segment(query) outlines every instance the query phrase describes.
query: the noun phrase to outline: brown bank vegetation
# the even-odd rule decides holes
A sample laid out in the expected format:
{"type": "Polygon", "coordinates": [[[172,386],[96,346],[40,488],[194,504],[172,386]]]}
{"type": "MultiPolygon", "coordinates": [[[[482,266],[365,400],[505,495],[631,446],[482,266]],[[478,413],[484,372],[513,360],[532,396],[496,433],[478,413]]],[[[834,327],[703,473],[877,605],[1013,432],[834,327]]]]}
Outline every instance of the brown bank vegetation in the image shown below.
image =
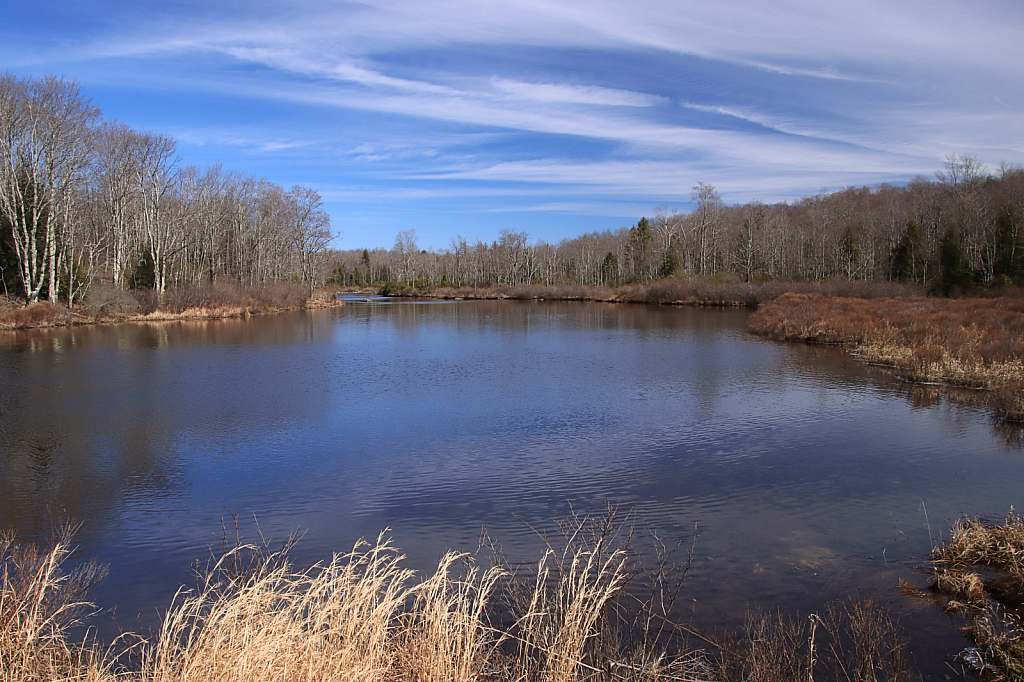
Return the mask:
{"type": "Polygon", "coordinates": [[[773,300],[785,293],[798,293],[865,298],[906,297],[923,294],[923,289],[914,285],[889,282],[851,281],[794,282],[777,280],[760,282],[744,282],[703,278],[685,278],[679,277],[617,287],[578,285],[539,285],[468,287],[443,287],[424,289],[388,285],[378,292],[385,295],[454,299],[566,300],[708,306],[738,306],[755,307],[764,302],[773,300]]]}
{"type": "Polygon", "coordinates": [[[861,299],[794,293],[787,293],[759,307],[747,323],[750,330],[780,339],[847,345],[862,360],[894,367],[906,379],[917,382],[942,382],[990,391],[990,403],[1007,419],[1024,421],[1024,297],[1010,296],[994,298],[946,299],[915,297],[900,299],[861,299]]]}
{"type": "Polygon", "coordinates": [[[129,292],[108,286],[95,286],[84,303],[70,310],[61,304],[42,301],[24,307],[12,304],[0,307],[0,329],[16,329],[101,323],[201,319],[215,319],[247,316],[308,307],[323,307],[334,303],[334,297],[323,294],[310,296],[308,287],[297,283],[276,283],[253,287],[224,283],[200,286],[184,285],[168,288],[162,297],[150,289],[129,292]]]}

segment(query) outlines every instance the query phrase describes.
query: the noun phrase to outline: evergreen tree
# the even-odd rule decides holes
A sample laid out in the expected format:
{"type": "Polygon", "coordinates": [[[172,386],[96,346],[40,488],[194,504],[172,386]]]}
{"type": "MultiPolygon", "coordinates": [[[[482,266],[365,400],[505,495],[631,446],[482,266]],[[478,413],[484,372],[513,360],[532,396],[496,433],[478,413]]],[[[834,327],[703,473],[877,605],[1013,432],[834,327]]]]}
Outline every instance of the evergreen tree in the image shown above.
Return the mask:
{"type": "Polygon", "coordinates": [[[844,232],[841,242],[841,248],[844,260],[844,266],[846,270],[847,278],[853,280],[862,257],[862,252],[859,235],[855,230],[852,225],[847,225],[844,232]]]}
{"type": "Polygon", "coordinates": [[[951,222],[939,243],[939,259],[940,271],[937,286],[938,292],[945,296],[949,296],[968,283],[968,275],[965,268],[960,232],[957,226],[951,222]]]}
{"type": "Polygon", "coordinates": [[[23,293],[18,267],[18,261],[11,235],[10,225],[0,216],[0,291],[6,296],[13,296],[23,293]]]}
{"type": "Polygon", "coordinates": [[[895,279],[917,283],[923,283],[926,274],[927,264],[927,238],[916,219],[908,220],[907,226],[894,252],[892,260],[892,274],[895,279]]]}
{"type": "Polygon", "coordinates": [[[613,252],[609,251],[604,258],[602,265],[602,276],[605,283],[610,286],[615,286],[618,282],[618,263],[617,258],[613,252]]]}
{"type": "Polygon", "coordinates": [[[1014,204],[1009,204],[1001,207],[997,220],[997,248],[994,275],[1005,275],[1011,278],[1024,276],[1024,228],[1024,217],[1018,207],[1014,204]]]}
{"type": "Polygon", "coordinates": [[[678,251],[676,240],[673,238],[664,253],[662,265],[660,273],[662,277],[673,277],[680,273],[682,269],[682,258],[678,251]]]}

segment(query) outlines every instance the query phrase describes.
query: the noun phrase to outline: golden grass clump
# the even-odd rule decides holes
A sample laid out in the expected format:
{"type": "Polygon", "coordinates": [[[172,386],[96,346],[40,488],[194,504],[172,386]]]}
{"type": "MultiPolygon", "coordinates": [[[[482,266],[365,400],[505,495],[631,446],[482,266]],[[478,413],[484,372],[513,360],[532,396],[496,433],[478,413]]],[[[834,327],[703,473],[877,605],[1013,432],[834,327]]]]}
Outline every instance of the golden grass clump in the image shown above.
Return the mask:
{"type": "Polygon", "coordinates": [[[193,593],[181,591],[166,614],[159,636],[143,656],[141,679],[156,682],[179,680],[386,680],[395,658],[392,638],[396,617],[409,595],[407,583],[413,574],[400,566],[401,556],[383,539],[373,546],[358,544],[351,553],[335,556],[328,564],[294,572],[284,556],[275,553],[258,562],[253,570],[239,576],[225,570],[234,556],[251,548],[243,545],[230,551],[206,577],[202,586],[193,593]]]}
{"type": "Polygon", "coordinates": [[[985,587],[980,575],[974,572],[960,568],[936,569],[931,587],[936,590],[952,597],[947,606],[947,611],[957,611],[972,608],[984,609],[986,605],[985,596],[985,587]]]}
{"type": "Polygon", "coordinates": [[[958,519],[951,530],[949,542],[933,549],[932,560],[937,563],[955,567],[964,567],[976,565],[988,565],[1018,574],[1024,573],[1024,519],[1011,508],[1002,525],[986,524],[976,517],[958,519]]]}
{"type": "Polygon", "coordinates": [[[410,679],[437,682],[480,679],[494,666],[497,652],[495,631],[488,627],[489,600],[494,594],[496,584],[505,571],[493,566],[485,570],[471,566],[471,555],[447,552],[440,561],[436,572],[410,591],[415,600],[412,608],[401,616],[396,648],[397,653],[395,667],[410,679]],[[461,578],[452,578],[453,567],[463,561],[468,567],[461,578]]]}
{"type": "Polygon", "coordinates": [[[68,629],[79,623],[79,617],[92,606],[85,600],[88,589],[105,574],[96,564],[87,564],[69,572],[62,571],[62,565],[71,555],[71,530],[63,529],[50,549],[42,549],[30,544],[18,543],[10,531],[0,532],[0,682],[19,682],[33,680],[101,680],[108,674],[109,661],[90,644],[76,645],[67,640],[68,629]]]}
{"type": "MultiPolygon", "coordinates": [[[[276,553],[266,546],[226,542],[220,558],[204,573],[195,589],[177,592],[157,633],[116,654],[100,655],[92,639],[74,645],[66,634],[86,603],[78,597],[97,575],[95,569],[60,572],[69,552],[66,536],[47,552],[15,543],[10,535],[2,536],[3,588],[0,600],[0,682],[83,680],[94,682],[231,682],[236,681],[469,682],[758,682],[812,679],[816,669],[839,679],[880,682],[900,679],[902,642],[892,622],[870,602],[833,606],[807,620],[752,617],[744,634],[716,644],[717,655],[690,648],[687,641],[660,638],[671,615],[661,592],[657,602],[630,609],[629,583],[641,573],[629,544],[633,532],[612,513],[602,522],[573,518],[536,564],[514,569],[500,562],[483,569],[469,554],[446,552],[433,573],[418,580],[385,536],[305,570],[294,569],[288,556],[292,538],[276,553]],[[632,634],[654,622],[657,633],[632,634]]],[[[121,635],[122,650],[132,636],[121,635]]]]}
{"type": "Polygon", "coordinates": [[[932,587],[953,598],[947,604],[947,611],[974,609],[975,613],[969,632],[978,648],[967,659],[975,669],[997,680],[1024,680],[1024,633],[1020,626],[1020,610],[1024,606],[1024,521],[1011,507],[1002,525],[986,524],[976,517],[959,519],[952,528],[949,541],[932,549],[931,561],[941,567],[936,569],[932,587]],[[974,566],[987,566],[1003,570],[1007,574],[984,582],[979,574],[969,569],[974,566]],[[990,596],[998,602],[998,607],[989,601],[990,596]]]}

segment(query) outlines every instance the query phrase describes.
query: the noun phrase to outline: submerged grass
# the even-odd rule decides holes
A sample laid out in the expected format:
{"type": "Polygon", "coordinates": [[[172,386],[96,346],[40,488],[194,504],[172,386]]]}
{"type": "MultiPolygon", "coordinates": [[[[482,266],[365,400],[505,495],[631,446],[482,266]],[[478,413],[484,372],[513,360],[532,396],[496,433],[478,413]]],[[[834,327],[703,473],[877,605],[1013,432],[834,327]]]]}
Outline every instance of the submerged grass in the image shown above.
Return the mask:
{"type": "MultiPolygon", "coordinates": [[[[755,615],[741,634],[721,640],[713,652],[690,648],[682,638],[664,638],[673,589],[635,609],[629,586],[641,573],[629,546],[632,529],[612,515],[605,520],[574,519],[534,566],[526,568],[500,563],[483,567],[467,554],[446,552],[433,573],[417,579],[385,535],[302,571],[288,559],[289,541],[282,550],[240,543],[226,549],[193,589],[179,590],[156,634],[116,653],[102,652],[91,639],[75,645],[66,636],[87,604],[81,596],[98,574],[92,568],[63,573],[60,567],[70,553],[67,536],[45,551],[15,542],[9,533],[0,544],[3,565],[0,621],[0,679],[4,682],[51,680],[150,682],[277,680],[568,682],[598,681],[779,682],[832,679],[850,682],[887,682],[902,679],[902,643],[894,624],[871,602],[833,606],[805,621],[755,615]]],[[[668,575],[661,562],[653,574],[660,580],[668,575]]]]}
{"type": "Polygon", "coordinates": [[[909,298],[872,300],[799,294],[785,294],[771,302],[763,304],[747,321],[750,330],[780,339],[848,345],[863,360],[896,368],[904,378],[917,382],[944,382],[959,386],[990,390],[990,402],[1006,420],[1024,420],[1024,298],[960,299],[909,298]]]}
{"type": "Polygon", "coordinates": [[[931,587],[949,597],[947,611],[970,610],[974,615],[968,632],[978,650],[968,650],[966,658],[977,672],[989,679],[1019,681],[1024,679],[1024,631],[1021,627],[1021,609],[1024,605],[1024,520],[1011,509],[1002,524],[987,524],[976,517],[959,519],[951,530],[949,541],[934,548],[930,557],[936,567],[931,587]],[[1000,577],[985,581],[977,570],[979,566],[1003,572],[1000,577]]]}

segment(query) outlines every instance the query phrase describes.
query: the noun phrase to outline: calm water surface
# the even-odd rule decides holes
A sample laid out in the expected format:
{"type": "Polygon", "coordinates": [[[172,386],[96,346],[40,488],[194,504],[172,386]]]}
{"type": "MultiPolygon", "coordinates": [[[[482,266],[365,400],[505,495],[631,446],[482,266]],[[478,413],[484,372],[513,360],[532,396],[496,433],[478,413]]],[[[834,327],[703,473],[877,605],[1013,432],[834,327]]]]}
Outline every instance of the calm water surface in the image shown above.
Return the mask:
{"type": "Polygon", "coordinates": [[[227,511],[238,514],[251,538],[254,514],[266,536],[280,540],[297,527],[305,531],[296,559],[311,564],[387,528],[415,568],[428,569],[446,548],[476,549],[483,526],[513,559],[539,558],[540,542],[526,523],[544,529],[570,512],[599,513],[607,501],[635,511],[636,521],[666,537],[699,542],[684,593],[695,626],[707,630],[740,626],[746,613],[759,608],[806,614],[828,600],[852,594],[881,600],[898,614],[926,677],[953,674],[941,657],[964,646],[950,618],[894,589],[900,577],[923,586],[920,567],[934,536],[964,512],[997,518],[1024,502],[1024,458],[1016,431],[999,425],[982,409],[951,405],[933,389],[909,386],[882,369],[864,366],[837,349],[775,343],[745,332],[746,311],[545,302],[425,302],[350,301],[342,308],[235,320],[126,325],[0,334],[0,523],[27,535],[44,534],[56,517],[81,520],[79,557],[109,562],[110,573],[96,597],[126,627],[151,627],[180,584],[192,584],[195,561],[208,557],[227,511]]]}

